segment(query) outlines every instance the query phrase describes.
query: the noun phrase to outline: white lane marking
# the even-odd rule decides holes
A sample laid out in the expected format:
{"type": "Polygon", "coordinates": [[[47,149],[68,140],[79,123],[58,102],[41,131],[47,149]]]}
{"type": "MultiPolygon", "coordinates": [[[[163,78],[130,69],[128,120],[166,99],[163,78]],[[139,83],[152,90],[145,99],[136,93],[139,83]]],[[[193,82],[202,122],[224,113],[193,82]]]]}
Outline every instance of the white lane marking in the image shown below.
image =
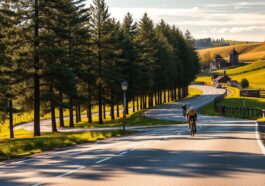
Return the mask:
{"type": "MultiPolygon", "coordinates": [[[[65,173],[61,174],[55,177],[59,178],[71,175],[72,174],[86,168],[86,166],[81,166],[78,168],[65,173]]],[[[45,184],[45,182],[41,182],[33,185],[31,186],[40,186],[45,184]]]]}
{"type": "Polygon", "coordinates": [[[31,186],[40,186],[46,183],[43,182],[42,183],[38,183],[31,186]]]}
{"type": "Polygon", "coordinates": [[[127,151],[123,151],[125,152],[122,152],[118,155],[123,155],[127,153],[127,151]]]}
{"type": "Polygon", "coordinates": [[[65,173],[58,176],[56,177],[64,177],[74,173],[78,171],[86,168],[85,166],[80,166],[80,167],[71,171],[65,173]]]}
{"type": "Polygon", "coordinates": [[[135,148],[134,148],[129,151],[133,151],[137,149],[135,148]]]}
{"type": "Polygon", "coordinates": [[[265,148],[262,141],[261,140],[258,129],[259,127],[258,122],[254,122],[256,123],[256,137],[258,145],[260,149],[264,156],[265,156],[265,148]]]}
{"type": "Polygon", "coordinates": [[[96,162],[96,164],[98,164],[108,160],[112,158],[113,157],[110,157],[103,159],[96,162]]]}

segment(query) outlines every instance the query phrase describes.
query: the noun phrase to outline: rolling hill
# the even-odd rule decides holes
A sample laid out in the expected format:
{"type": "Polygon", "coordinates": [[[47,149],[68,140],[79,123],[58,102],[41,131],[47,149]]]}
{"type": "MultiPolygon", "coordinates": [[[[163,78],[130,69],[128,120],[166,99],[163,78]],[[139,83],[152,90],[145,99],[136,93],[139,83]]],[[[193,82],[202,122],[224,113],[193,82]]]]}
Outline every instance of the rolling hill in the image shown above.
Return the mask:
{"type": "MultiPolygon", "coordinates": [[[[232,69],[227,69],[226,72],[232,79],[233,80],[237,80],[239,83],[243,78],[247,78],[250,84],[250,88],[257,89],[265,89],[265,60],[260,60],[243,66],[239,66],[231,68],[232,69]]],[[[210,84],[211,82],[211,75],[209,74],[202,74],[197,76],[196,82],[204,82],[210,84]]],[[[223,74],[223,70],[218,70],[217,73],[222,74],[223,74]]]]}
{"type": "MultiPolygon", "coordinates": [[[[251,63],[247,65],[236,67],[230,68],[232,69],[227,69],[226,72],[228,75],[236,75],[246,73],[257,70],[262,69],[264,69],[265,71],[265,60],[258,60],[258,61],[251,63]]],[[[215,71],[218,73],[223,73],[223,70],[217,70],[219,71],[215,71]]]]}
{"type": "Polygon", "coordinates": [[[229,54],[233,49],[234,47],[240,54],[240,61],[243,62],[251,62],[263,59],[265,59],[265,42],[261,43],[247,44],[238,45],[235,45],[223,47],[214,48],[199,50],[198,51],[201,61],[201,63],[207,63],[208,61],[212,61],[217,54],[221,55],[224,59],[227,59],[229,54]]]}

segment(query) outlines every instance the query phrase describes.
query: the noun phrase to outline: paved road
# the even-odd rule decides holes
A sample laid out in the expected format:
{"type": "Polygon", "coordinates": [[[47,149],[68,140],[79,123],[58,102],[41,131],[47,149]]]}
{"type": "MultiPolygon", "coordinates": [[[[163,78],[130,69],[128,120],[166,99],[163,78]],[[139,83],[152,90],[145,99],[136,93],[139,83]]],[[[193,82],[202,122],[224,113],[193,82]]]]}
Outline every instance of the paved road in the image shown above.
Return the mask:
{"type": "MultiPolygon", "coordinates": [[[[257,142],[256,135],[256,122],[230,118],[200,116],[199,121],[198,133],[195,137],[191,138],[186,125],[143,129],[135,135],[103,141],[93,144],[80,145],[75,148],[62,151],[55,151],[23,161],[8,164],[0,166],[0,185],[73,185],[77,186],[92,185],[124,186],[128,185],[137,186],[147,185],[154,186],[166,185],[171,186],[210,186],[214,185],[219,186],[265,186],[265,157],[257,142]]],[[[181,120],[181,116],[177,116],[180,112],[175,113],[180,104],[169,104],[158,109],[150,110],[145,114],[149,117],[155,117],[172,119],[181,120]]],[[[207,87],[196,87],[203,89],[205,93],[203,96],[192,99],[185,102],[199,105],[207,102],[222,91],[207,87]]]]}

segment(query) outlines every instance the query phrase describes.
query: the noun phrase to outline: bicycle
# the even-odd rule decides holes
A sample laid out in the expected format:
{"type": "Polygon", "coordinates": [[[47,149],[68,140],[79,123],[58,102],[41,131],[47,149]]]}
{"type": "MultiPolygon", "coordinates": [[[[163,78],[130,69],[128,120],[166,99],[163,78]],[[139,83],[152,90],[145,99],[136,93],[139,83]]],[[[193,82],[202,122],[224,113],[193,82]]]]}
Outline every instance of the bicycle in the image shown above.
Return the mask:
{"type": "Polygon", "coordinates": [[[194,136],[196,132],[196,120],[193,116],[193,119],[192,117],[190,121],[191,129],[191,136],[194,136]]]}

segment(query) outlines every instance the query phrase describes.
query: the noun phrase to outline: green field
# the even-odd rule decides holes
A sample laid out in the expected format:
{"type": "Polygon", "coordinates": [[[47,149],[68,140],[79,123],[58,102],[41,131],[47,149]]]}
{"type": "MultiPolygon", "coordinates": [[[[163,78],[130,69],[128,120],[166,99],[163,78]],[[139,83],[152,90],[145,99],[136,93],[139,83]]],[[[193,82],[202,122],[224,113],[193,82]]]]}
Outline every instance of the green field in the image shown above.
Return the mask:
{"type": "MultiPolygon", "coordinates": [[[[242,66],[235,68],[229,69],[226,71],[229,76],[234,80],[237,80],[239,83],[243,78],[247,78],[250,83],[250,87],[248,88],[257,89],[265,89],[265,60],[261,60],[242,66]]],[[[201,77],[196,81],[202,80],[207,81],[206,77],[201,77]]],[[[223,73],[223,71],[221,69],[220,71],[216,71],[219,73],[223,73]]]]}
{"type": "Polygon", "coordinates": [[[233,49],[234,47],[240,54],[240,61],[243,62],[250,62],[265,59],[265,43],[256,43],[252,44],[245,44],[228,46],[215,48],[206,49],[200,50],[198,51],[201,61],[201,63],[203,63],[207,62],[209,57],[212,61],[217,54],[221,55],[224,59],[228,59],[229,52],[230,53],[233,49]]]}
{"type": "MultiPolygon", "coordinates": [[[[231,87],[227,87],[227,89],[232,93],[228,96],[222,101],[218,104],[222,104],[226,106],[235,107],[244,107],[249,108],[264,109],[265,107],[265,98],[256,98],[244,97],[240,97],[240,94],[239,89],[231,87]]],[[[215,111],[214,108],[214,104],[212,103],[210,104],[209,104],[200,109],[200,112],[205,115],[218,116],[222,115],[221,114],[215,111]]],[[[248,118],[251,119],[262,119],[260,118],[248,118]]]]}
{"type": "Polygon", "coordinates": [[[234,80],[236,80],[240,82],[243,78],[247,78],[248,79],[250,83],[250,87],[248,88],[257,89],[265,89],[265,68],[262,69],[253,71],[246,73],[244,73],[236,75],[232,75],[231,78],[234,80]]]}
{"type": "MultiPolygon", "coordinates": [[[[227,69],[226,72],[228,75],[234,75],[241,74],[249,72],[256,70],[265,69],[265,60],[258,60],[258,61],[251,63],[250,63],[246,65],[235,68],[227,69]]],[[[216,72],[218,73],[223,73],[223,70],[219,70],[219,71],[216,72]]]]}

